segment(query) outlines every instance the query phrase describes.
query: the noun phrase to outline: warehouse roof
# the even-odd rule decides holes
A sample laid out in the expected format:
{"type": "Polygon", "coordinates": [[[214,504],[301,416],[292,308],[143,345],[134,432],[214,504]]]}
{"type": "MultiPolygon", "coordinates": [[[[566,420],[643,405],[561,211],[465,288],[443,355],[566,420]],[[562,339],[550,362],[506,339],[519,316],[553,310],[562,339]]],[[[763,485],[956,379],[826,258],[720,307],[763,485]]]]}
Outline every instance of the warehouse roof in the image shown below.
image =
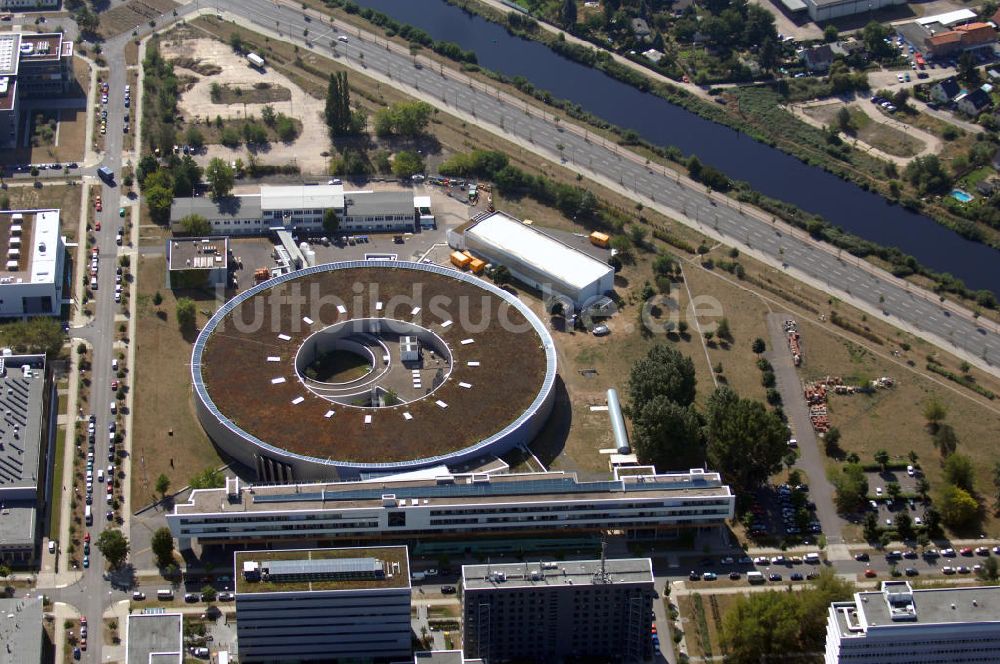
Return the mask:
{"type": "Polygon", "coordinates": [[[539,231],[501,212],[495,212],[468,228],[465,232],[493,246],[524,264],[552,275],[557,280],[580,289],[584,289],[613,270],[610,266],[539,231]]]}
{"type": "Polygon", "coordinates": [[[177,223],[189,215],[198,214],[210,220],[217,219],[259,219],[261,215],[261,195],[236,195],[222,198],[216,201],[209,197],[197,197],[175,198],[171,206],[170,223],[177,223]]]}
{"type": "Polygon", "coordinates": [[[346,214],[354,216],[381,215],[413,215],[415,208],[414,195],[409,191],[353,191],[347,193],[344,197],[347,206],[346,214]]]}
{"type": "Polygon", "coordinates": [[[344,194],[343,185],[292,185],[288,186],[261,186],[261,210],[325,209],[330,208],[342,209],[344,205],[344,194]]]}

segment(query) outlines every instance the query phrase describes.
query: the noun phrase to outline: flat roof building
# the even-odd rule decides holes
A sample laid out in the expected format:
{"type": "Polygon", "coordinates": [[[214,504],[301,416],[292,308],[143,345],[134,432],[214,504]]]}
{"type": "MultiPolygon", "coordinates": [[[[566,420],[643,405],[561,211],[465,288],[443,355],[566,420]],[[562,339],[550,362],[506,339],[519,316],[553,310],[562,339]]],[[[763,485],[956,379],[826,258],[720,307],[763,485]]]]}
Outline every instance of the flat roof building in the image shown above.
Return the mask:
{"type": "Polygon", "coordinates": [[[913,590],[907,581],[884,581],[880,590],[856,593],[852,601],[834,602],[829,609],[826,645],[825,664],[915,664],[924,663],[959,664],[997,661],[1000,650],[1000,587],[963,587],[913,590]]]}
{"type": "Polygon", "coordinates": [[[462,567],[463,647],[466,657],[479,657],[488,662],[552,662],[566,657],[632,662],[648,661],[652,656],[651,619],[654,584],[651,559],[643,558],[579,561],[472,565],[462,567]]]}
{"type": "Polygon", "coordinates": [[[190,214],[197,214],[206,218],[211,225],[213,234],[232,235],[260,235],[279,229],[291,232],[318,235],[326,234],[323,223],[326,211],[332,209],[338,216],[340,233],[367,232],[414,231],[420,217],[428,217],[433,221],[428,197],[416,196],[410,190],[388,191],[359,190],[346,192],[342,184],[331,185],[298,185],[262,186],[259,194],[245,194],[214,200],[209,197],[176,198],[172,204],[170,222],[172,232],[182,232],[181,221],[190,214]]]}
{"type": "Polygon", "coordinates": [[[431,479],[403,479],[385,478],[362,481],[293,485],[265,485],[240,488],[235,480],[225,489],[197,489],[167,517],[168,525],[182,548],[189,547],[192,539],[204,544],[374,537],[419,539],[494,535],[504,537],[622,529],[634,537],[654,537],[660,531],[674,531],[683,527],[720,525],[733,516],[735,497],[718,473],[695,470],[684,473],[662,474],[632,468],[610,480],[584,482],[571,473],[557,472],[488,475],[482,474],[443,474],[431,479]]]}
{"type": "Polygon", "coordinates": [[[183,643],[183,614],[158,612],[154,609],[147,613],[131,613],[126,618],[126,664],[183,664],[185,658],[183,643]]]}
{"type": "Polygon", "coordinates": [[[181,239],[171,239],[167,241],[168,282],[171,288],[188,288],[226,286],[228,274],[229,242],[227,237],[189,237],[181,239]]]}
{"type": "Polygon", "coordinates": [[[464,249],[496,265],[505,265],[514,277],[545,294],[554,294],[568,297],[577,307],[614,289],[614,269],[609,265],[580,250],[570,246],[520,220],[501,212],[478,215],[464,232],[464,249]]]}
{"type": "Polygon", "coordinates": [[[3,413],[0,425],[0,503],[4,507],[0,516],[0,562],[18,566],[30,566],[36,561],[39,508],[43,506],[50,393],[46,383],[45,355],[0,356],[0,409],[3,413]]]}
{"type": "Polygon", "coordinates": [[[885,7],[905,4],[907,0],[780,0],[782,4],[788,12],[794,14],[807,13],[813,21],[820,22],[881,9],[885,7]]]}
{"type": "Polygon", "coordinates": [[[6,599],[0,599],[0,660],[0,664],[41,664],[42,660],[44,632],[43,627],[43,602],[41,598],[22,599],[6,599]]]}
{"type": "MultiPolygon", "coordinates": [[[[49,97],[64,94],[68,91],[72,75],[73,42],[64,40],[61,33],[29,33],[12,32],[0,34],[0,147],[8,148],[18,146],[20,104],[23,97],[49,97]]],[[[2,9],[22,9],[39,4],[49,5],[47,0],[1,0],[2,9]]]]}
{"type": "Polygon", "coordinates": [[[403,546],[379,546],[374,547],[252,551],[239,551],[234,556],[237,633],[240,662],[266,662],[359,659],[381,661],[411,656],[410,575],[407,548],[403,546]]]}
{"type": "Polygon", "coordinates": [[[0,317],[21,317],[33,315],[57,315],[61,314],[65,257],[65,247],[60,231],[60,210],[20,210],[0,212],[0,260],[5,261],[5,268],[0,273],[0,317]]]}

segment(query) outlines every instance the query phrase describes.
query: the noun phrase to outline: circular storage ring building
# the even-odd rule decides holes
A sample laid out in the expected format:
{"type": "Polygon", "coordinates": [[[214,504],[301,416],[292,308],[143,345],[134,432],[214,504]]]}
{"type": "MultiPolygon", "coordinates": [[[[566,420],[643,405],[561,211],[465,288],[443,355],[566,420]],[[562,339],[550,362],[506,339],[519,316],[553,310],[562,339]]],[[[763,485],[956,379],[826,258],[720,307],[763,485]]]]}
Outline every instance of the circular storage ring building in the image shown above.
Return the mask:
{"type": "Polygon", "coordinates": [[[231,299],[212,317],[196,341],[192,357],[192,375],[199,419],[212,440],[226,453],[256,471],[261,482],[356,479],[361,475],[410,471],[441,464],[458,465],[529,443],[542,428],[552,408],[557,358],[550,333],[540,319],[516,297],[475,276],[435,265],[398,261],[355,261],[320,265],[270,279],[231,299]]]}

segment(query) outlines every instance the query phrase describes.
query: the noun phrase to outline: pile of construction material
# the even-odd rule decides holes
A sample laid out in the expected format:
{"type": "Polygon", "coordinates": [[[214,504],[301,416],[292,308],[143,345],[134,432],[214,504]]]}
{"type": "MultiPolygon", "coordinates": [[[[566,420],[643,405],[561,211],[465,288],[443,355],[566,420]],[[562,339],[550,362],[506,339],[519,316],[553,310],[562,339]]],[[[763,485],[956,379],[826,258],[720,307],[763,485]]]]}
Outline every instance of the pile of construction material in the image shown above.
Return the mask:
{"type": "Polygon", "coordinates": [[[787,340],[788,344],[793,360],[795,366],[800,366],[802,358],[802,354],[800,340],[800,335],[797,329],[797,322],[793,319],[789,319],[784,322],[783,327],[787,340]]]}
{"type": "Polygon", "coordinates": [[[830,429],[827,406],[827,396],[829,392],[846,395],[870,392],[877,388],[887,389],[893,387],[895,381],[890,377],[885,376],[872,380],[870,386],[857,386],[844,384],[843,379],[838,376],[827,376],[817,381],[805,384],[804,389],[804,395],[810,411],[810,418],[816,431],[824,433],[830,429]]]}

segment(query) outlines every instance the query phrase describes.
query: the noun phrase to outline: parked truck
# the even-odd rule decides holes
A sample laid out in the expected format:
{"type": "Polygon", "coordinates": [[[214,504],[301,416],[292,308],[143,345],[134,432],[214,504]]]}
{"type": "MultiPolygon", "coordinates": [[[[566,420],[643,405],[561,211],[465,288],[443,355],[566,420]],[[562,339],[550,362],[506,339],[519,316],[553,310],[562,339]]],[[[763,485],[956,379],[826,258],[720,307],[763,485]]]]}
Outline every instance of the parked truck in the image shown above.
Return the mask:
{"type": "Polygon", "coordinates": [[[260,56],[252,52],[247,54],[246,58],[250,65],[256,69],[263,70],[265,65],[265,60],[260,56]]]}
{"type": "Polygon", "coordinates": [[[109,185],[113,183],[114,179],[114,171],[106,166],[102,166],[97,169],[97,173],[100,178],[109,185]]]}

